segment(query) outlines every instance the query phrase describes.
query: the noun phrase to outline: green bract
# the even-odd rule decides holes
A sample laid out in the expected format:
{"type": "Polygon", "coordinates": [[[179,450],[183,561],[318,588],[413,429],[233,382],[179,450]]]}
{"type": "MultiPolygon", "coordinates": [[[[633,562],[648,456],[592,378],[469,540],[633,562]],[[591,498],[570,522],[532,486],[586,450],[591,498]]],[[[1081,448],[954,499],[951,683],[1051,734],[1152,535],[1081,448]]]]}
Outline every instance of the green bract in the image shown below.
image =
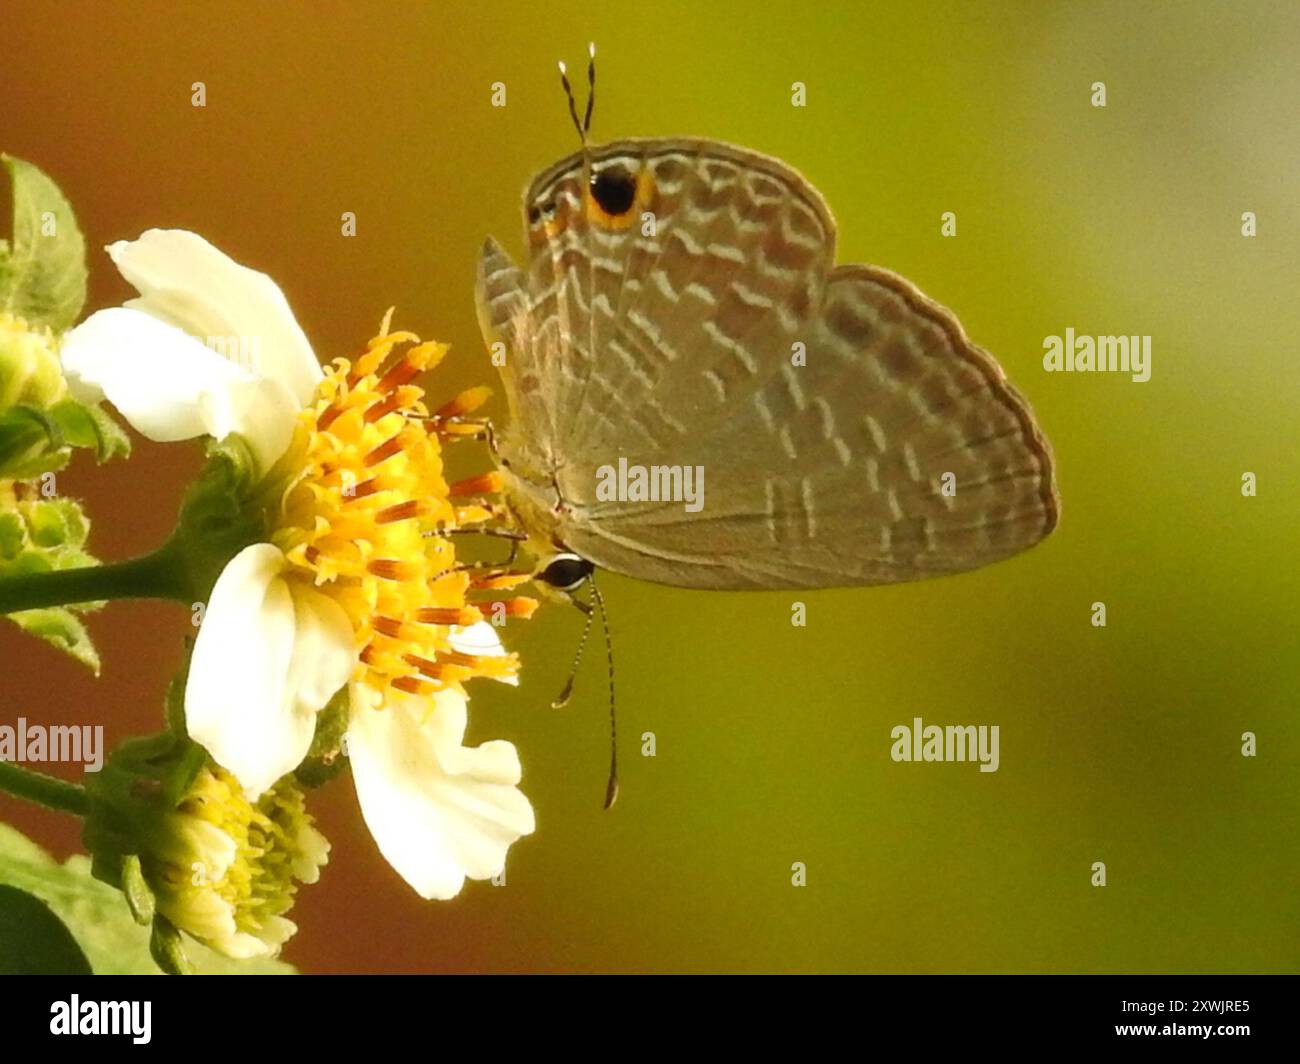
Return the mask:
{"type": "MultiPolygon", "coordinates": [[[[97,564],[84,548],[89,524],[77,502],[69,499],[43,498],[29,485],[0,482],[0,578],[77,568],[97,564]]],[[[98,674],[100,666],[99,657],[78,614],[97,608],[97,602],[71,606],[57,606],[10,613],[8,617],[22,628],[64,650],[98,674]]]]}

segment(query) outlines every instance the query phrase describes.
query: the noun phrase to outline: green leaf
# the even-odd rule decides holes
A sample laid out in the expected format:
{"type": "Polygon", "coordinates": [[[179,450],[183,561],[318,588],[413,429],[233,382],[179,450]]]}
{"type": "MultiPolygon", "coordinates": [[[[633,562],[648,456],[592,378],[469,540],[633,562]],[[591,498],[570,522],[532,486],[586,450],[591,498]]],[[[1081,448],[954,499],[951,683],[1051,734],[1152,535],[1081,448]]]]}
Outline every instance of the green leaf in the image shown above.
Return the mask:
{"type": "MultiPolygon", "coordinates": [[[[0,882],[39,898],[64,923],[96,974],[160,974],[150,952],[151,929],[137,924],[121,891],[91,877],[89,858],[77,855],[60,865],[33,842],[8,825],[0,824],[0,882]]],[[[202,974],[294,974],[292,966],[276,960],[232,961],[186,937],[185,950],[195,972],[202,974]]]]}
{"type": "Polygon", "coordinates": [[[13,887],[0,885],[0,975],[91,975],[92,971],[89,962],[68,929],[39,898],[13,887]]]}
{"type": "Polygon", "coordinates": [[[130,438],[112,417],[99,406],[94,404],[89,405],[67,398],[56,404],[49,412],[61,431],[63,441],[73,447],[83,448],[94,447],[97,463],[101,464],[117,457],[128,457],[131,450],[130,438]]]}
{"type": "Polygon", "coordinates": [[[14,224],[12,245],[0,241],[0,309],[24,318],[31,324],[46,325],[57,332],[72,327],[85,303],[87,275],[85,242],[69,203],[53,181],[32,164],[8,155],[2,157],[10,172],[13,185],[14,224]]]}
{"type": "Polygon", "coordinates": [[[16,612],[7,616],[24,631],[40,638],[68,654],[87,667],[98,677],[101,670],[101,662],[90,635],[85,626],[69,609],[62,607],[50,607],[16,612]]]}

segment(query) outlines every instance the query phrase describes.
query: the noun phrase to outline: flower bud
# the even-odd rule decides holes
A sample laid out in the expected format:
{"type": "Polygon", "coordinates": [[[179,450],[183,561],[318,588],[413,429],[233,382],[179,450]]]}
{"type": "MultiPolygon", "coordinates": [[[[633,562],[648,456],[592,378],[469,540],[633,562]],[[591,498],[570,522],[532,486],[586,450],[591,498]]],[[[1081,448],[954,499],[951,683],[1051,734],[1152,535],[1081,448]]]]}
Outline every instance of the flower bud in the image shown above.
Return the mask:
{"type": "Polygon", "coordinates": [[[123,887],[123,870],[129,854],[138,854],[144,880],[154,895],[157,913],[179,929],[231,958],[274,956],[297,928],[287,917],[299,883],[314,883],[327,859],[329,845],[306,812],[303,791],[292,778],[282,779],[256,802],[250,802],[233,776],[203,756],[200,748],[166,735],[125,744],[86,786],[92,801],[85,829],[85,842],[93,857],[96,876],[123,887]]]}
{"type": "Polygon", "coordinates": [[[0,313],[0,413],[19,403],[45,410],[64,397],[67,387],[58,356],[55,338],[48,328],[30,328],[24,320],[6,313],[0,313]]]}

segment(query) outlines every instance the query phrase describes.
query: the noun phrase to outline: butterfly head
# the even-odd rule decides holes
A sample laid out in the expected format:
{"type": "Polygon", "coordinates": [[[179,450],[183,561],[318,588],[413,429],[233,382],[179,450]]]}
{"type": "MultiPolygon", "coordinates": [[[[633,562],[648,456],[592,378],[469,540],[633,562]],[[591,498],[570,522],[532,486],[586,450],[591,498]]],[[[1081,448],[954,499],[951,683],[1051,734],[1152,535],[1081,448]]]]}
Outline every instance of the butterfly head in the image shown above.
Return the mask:
{"type": "Polygon", "coordinates": [[[533,581],[544,594],[579,605],[574,595],[591,577],[595,569],[594,564],[576,554],[567,551],[554,554],[542,560],[533,572],[533,581]]]}

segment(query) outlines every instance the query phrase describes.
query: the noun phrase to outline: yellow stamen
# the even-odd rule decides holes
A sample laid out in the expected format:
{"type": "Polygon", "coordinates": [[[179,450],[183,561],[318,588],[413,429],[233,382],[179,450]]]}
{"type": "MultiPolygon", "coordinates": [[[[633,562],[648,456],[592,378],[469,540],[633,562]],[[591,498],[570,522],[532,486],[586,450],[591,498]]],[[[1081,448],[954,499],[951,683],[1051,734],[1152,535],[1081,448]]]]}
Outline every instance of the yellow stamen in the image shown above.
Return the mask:
{"type": "MultiPolygon", "coordinates": [[[[467,655],[451,649],[451,630],[482,622],[483,610],[465,600],[470,589],[501,589],[526,581],[529,574],[507,574],[491,568],[473,574],[458,565],[449,532],[498,519],[496,511],[485,505],[452,503],[452,498],[499,492],[501,479],[491,472],[449,486],[444,477],[439,432],[430,432],[423,390],[413,380],[444,357],[446,345],[420,342],[412,333],[396,332],[377,336],[356,360],[339,359],[327,370],[313,404],[301,414],[293,451],[301,470],[285,495],[280,525],[272,537],[288,559],[290,576],[304,580],[339,603],[351,621],[360,651],[355,679],[382,693],[387,687],[421,696],[478,676],[509,677],[518,669],[514,655],[467,655]]],[[[441,409],[468,412],[486,397],[486,389],[470,389],[441,409]]],[[[533,611],[524,599],[504,600],[507,615],[526,617],[533,611]]]]}

